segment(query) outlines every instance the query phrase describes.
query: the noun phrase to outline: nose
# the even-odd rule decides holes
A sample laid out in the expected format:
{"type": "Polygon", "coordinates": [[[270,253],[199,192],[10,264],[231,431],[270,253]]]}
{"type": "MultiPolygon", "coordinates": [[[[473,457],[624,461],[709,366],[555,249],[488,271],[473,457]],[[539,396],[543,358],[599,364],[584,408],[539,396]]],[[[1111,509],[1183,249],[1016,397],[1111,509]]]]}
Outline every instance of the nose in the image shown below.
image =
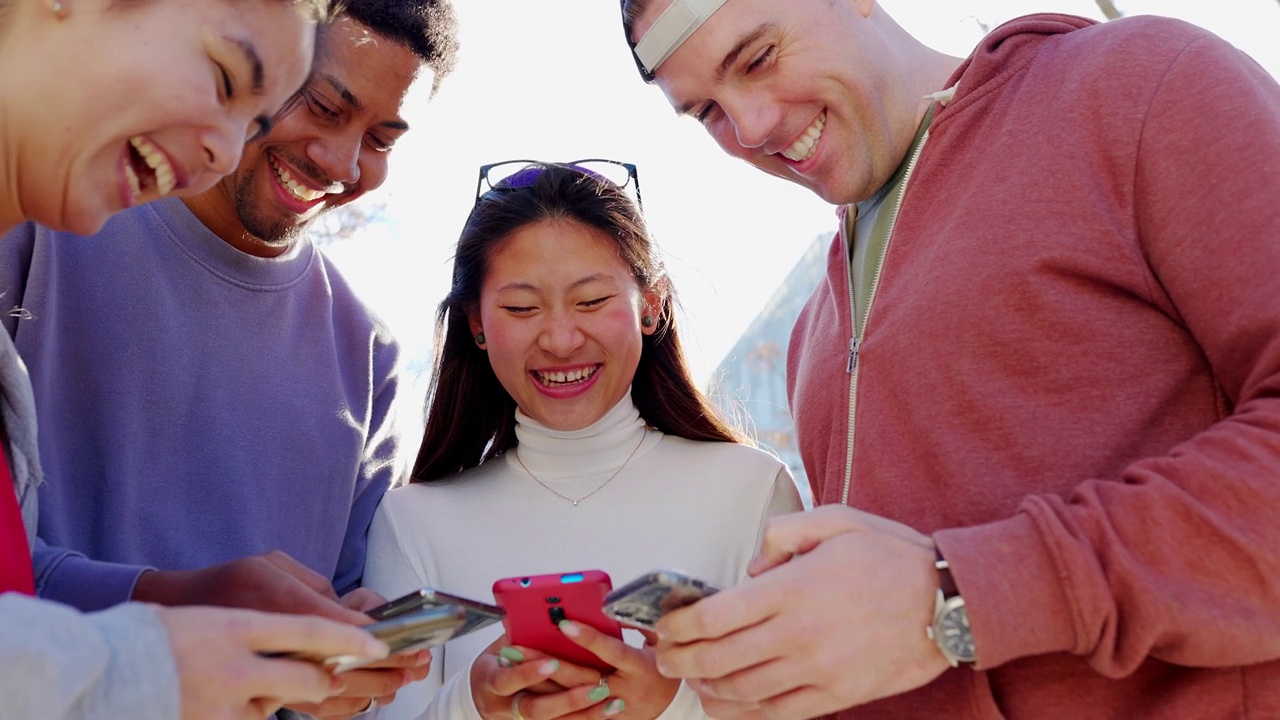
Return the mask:
{"type": "Polygon", "coordinates": [[[721,105],[733,128],[738,145],[744,148],[753,149],[764,146],[779,123],[780,115],[773,105],[765,99],[752,97],[749,93],[743,93],[721,101],[721,105]]]}
{"type": "Polygon", "coordinates": [[[206,157],[207,165],[210,171],[220,176],[224,176],[232,172],[238,166],[244,149],[244,136],[245,128],[241,125],[234,126],[225,125],[210,128],[202,134],[201,141],[206,157]]]}
{"type": "Polygon", "coordinates": [[[325,174],[329,181],[346,185],[354,185],[360,178],[361,172],[359,162],[362,137],[351,137],[345,134],[336,134],[317,138],[307,145],[307,155],[325,174]]]}
{"type": "Polygon", "coordinates": [[[585,337],[572,313],[549,313],[538,337],[538,344],[541,349],[551,355],[558,357],[567,358],[584,343],[585,337]]]}

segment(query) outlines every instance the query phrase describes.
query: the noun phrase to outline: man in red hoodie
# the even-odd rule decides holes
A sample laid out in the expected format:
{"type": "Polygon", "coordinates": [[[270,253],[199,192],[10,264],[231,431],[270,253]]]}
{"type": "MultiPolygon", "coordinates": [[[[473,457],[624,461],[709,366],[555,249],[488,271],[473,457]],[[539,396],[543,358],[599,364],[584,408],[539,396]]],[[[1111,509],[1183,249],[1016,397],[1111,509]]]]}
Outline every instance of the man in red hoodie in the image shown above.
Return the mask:
{"type": "Polygon", "coordinates": [[[1280,718],[1280,86],[1249,58],[1211,34],[1177,21],[1146,16],[1102,24],[1060,14],[1023,17],[994,30],[966,60],[939,55],[910,36],[871,0],[622,0],[624,26],[639,67],[680,113],[695,116],[725,151],[841,206],[841,231],[829,251],[829,270],[797,321],[788,356],[788,385],[801,453],[821,509],[773,523],[747,583],[668,616],[660,627],[659,668],[690,680],[713,717],[885,717],[1280,718]]]}

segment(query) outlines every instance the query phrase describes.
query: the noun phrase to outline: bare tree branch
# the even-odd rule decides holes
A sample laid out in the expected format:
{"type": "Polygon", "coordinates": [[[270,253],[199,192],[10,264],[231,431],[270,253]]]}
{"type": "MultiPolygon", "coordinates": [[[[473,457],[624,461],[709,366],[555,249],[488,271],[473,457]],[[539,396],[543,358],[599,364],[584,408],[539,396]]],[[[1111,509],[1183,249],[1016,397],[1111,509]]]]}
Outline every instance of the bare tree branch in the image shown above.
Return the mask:
{"type": "Polygon", "coordinates": [[[1096,0],[1098,6],[1105,17],[1109,20],[1114,20],[1124,16],[1123,12],[1118,9],[1112,0],[1096,0]]]}

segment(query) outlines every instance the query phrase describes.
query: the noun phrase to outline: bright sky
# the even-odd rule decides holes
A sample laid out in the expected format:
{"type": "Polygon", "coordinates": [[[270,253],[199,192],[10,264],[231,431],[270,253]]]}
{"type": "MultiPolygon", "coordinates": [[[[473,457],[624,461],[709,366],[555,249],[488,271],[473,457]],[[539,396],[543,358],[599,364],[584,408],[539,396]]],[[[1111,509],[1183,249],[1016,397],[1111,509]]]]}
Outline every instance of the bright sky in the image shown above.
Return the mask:
{"type": "MultiPolygon", "coordinates": [[[[352,281],[391,326],[417,363],[428,363],[434,308],[448,290],[451,249],[474,199],[479,164],[515,158],[563,160],[598,156],[637,163],[648,222],[666,257],[684,312],[682,325],[698,383],[703,384],[817,234],[835,229],[832,209],[806,191],[726,157],[692,119],[677,119],[659,90],[640,81],[622,37],[616,0],[454,0],[461,24],[462,55],[457,69],[429,104],[424,93],[412,98],[405,114],[414,128],[394,150],[390,180],[372,199],[387,203],[387,220],[373,231],[327,249],[352,281]]],[[[933,47],[958,56],[966,56],[984,34],[978,21],[991,27],[1018,15],[1046,10],[1102,18],[1094,0],[882,0],[882,5],[907,29],[933,47]]],[[[1252,55],[1275,76],[1280,77],[1280,3],[1275,0],[1114,0],[1125,14],[1155,13],[1181,18],[1212,30],[1252,55]]]]}

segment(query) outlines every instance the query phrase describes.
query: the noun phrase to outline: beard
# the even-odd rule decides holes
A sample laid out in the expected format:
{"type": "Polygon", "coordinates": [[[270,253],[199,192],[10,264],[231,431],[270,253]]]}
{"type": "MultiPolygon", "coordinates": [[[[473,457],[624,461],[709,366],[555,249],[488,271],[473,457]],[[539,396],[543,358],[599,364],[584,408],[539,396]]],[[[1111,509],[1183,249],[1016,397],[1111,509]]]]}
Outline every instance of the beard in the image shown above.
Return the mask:
{"type": "MultiPolygon", "coordinates": [[[[234,201],[237,215],[247,233],[268,247],[289,247],[302,237],[315,220],[333,207],[327,202],[323,203],[318,211],[301,218],[297,215],[279,207],[267,199],[274,190],[263,186],[263,178],[257,173],[248,173],[235,182],[234,201]]],[[[325,187],[331,183],[318,181],[325,176],[312,162],[303,158],[288,157],[288,162],[299,171],[306,174],[308,180],[325,187]]],[[[263,164],[268,174],[276,173],[263,153],[263,164]]],[[[268,177],[264,183],[269,184],[275,181],[268,177]]]]}

